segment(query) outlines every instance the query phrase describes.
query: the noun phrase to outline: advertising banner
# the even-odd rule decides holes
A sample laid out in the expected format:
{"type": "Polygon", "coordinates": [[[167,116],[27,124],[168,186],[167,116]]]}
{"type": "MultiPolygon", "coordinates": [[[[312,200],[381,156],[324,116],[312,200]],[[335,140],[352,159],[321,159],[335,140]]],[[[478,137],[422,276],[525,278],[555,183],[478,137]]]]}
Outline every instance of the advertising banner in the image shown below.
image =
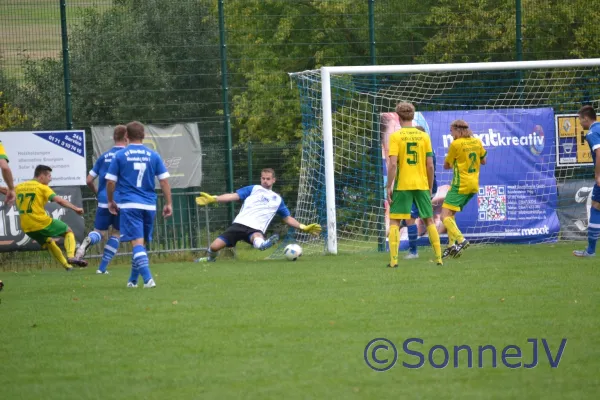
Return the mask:
{"type": "MultiPolygon", "coordinates": [[[[202,151],[197,123],[187,123],[185,124],[177,124],[165,127],[159,127],[151,125],[144,125],[145,129],[144,145],[159,153],[165,163],[170,175],[169,182],[172,188],[183,188],[200,186],[202,181],[202,151]]],[[[92,131],[94,154],[94,160],[98,158],[101,154],[111,149],[114,145],[113,136],[114,126],[94,126],[92,131]]]]}
{"type": "MultiPolygon", "coordinates": [[[[9,161],[15,185],[33,178],[35,167],[40,164],[52,167],[52,184],[58,186],[76,186],[85,185],[87,174],[85,144],[85,131],[20,131],[10,132],[0,132],[0,140],[4,145],[9,161]]],[[[6,185],[0,175],[0,187],[6,185]]]]}
{"type": "MultiPolygon", "coordinates": [[[[561,226],[556,212],[557,204],[557,187],[554,175],[556,161],[554,127],[554,114],[551,108],[513,109],[423,112],[417,114],[414,125],[422,125],[430,135],[433,149],[436,154],[436,171],[438,190],[433,199],[435,221],[442,235],[442,240],[447,241],[444,228],[439,216],[443,201],[449,189],[453,170],[443,170],[444,160],[451,142],[450,125],[455,119],[463,119],[469,124],[476,137],[480,138],[488,153],[486,165],[481,166],[478,193],[461,212],[456,214],[457,224],[467,239],[475,241],[513,242],[532,243],[556,240],[561,226]]],[[[420,245],[428,244],[425,225],[418,219],[420,245]]],[[[404,228],[401,233],[401,249],[409,246],[404,228]]],[[[386,123],[392,118],[382,115],[382,132],[387,128],[386,123]]]]}
{"type": "Polygon", "coordinates": [[[558,215],[561,226],[561,240],[583,240],[587,241],[587,230],[592,199],[592,192],[594,184],[593,178],[586,180],[577,179],[567,181],[558,185],[558,215]]]}
{"type": "MultiPolygon", "coordinates": [[[[557,162],[557,166],[570,166],[593,165],[592,159],[589,146],[585,138],[589,130],[584,130],[579,121],[577,114],[561,114],[555,116],[555,129],[557,162]]],[[[600,122],[600,116],[596,119],[600,122]]]]}

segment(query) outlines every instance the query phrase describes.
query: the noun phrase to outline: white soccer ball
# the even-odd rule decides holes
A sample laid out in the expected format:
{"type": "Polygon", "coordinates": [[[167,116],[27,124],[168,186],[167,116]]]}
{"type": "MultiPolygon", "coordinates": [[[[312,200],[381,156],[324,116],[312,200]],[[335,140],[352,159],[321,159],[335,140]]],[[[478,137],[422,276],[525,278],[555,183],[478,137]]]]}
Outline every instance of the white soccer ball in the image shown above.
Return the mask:
{"type": "Polygon", "coordinates": [[[288,261],[296,261],[302,254],[302,248],[297,244],[290,244],[285,247],[284,251],[284,255],[288,261]]]}

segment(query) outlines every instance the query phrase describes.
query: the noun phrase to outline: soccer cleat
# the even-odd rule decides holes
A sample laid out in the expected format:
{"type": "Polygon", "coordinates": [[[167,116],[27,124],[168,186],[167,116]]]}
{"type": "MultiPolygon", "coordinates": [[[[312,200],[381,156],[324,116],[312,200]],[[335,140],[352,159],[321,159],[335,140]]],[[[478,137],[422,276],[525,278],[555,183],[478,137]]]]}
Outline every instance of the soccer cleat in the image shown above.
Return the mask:
{"type": "Polygon", "coordinates": [[[77,249],[75,254],[75,258],[80,259],[82,259],[85,255],[85,254],[91,243],[91,240],[89,236],[85,237],[85,238],[77,249]]]}
{"type": "Polygon", "coordinates": [[[155,288],[156,286],[156,285],[153,279],[151,279],[146,283],[144,284],[144,288],[155,288]]]}
{"type": "Polygon", "coordinates": [[[279,235],[275,234],[265,240],[258,250],[263,251],[271,247],[278,242],[279,238],[279,235]]]}
{"type": "Polygon", "coordinates": [[[98,270],[97,269],[96,274],[103,274],[108,275],[109,273],[109,271],[104,271],[104,272],[100,270],[98,270]]]}
{"type": "Polygon", "coordinates": [[[441,258],[440,258],[436,260],[436,265],[439,266],[443,266],[443,262],[441,258]]]}
{"type": "Polygon", "coordinates": [[[75,258],[71,258],[67,259],[67,261],[69,264],[77,266],[83,268],[88,266],[88,262],[86,260],[75,258]]]}
{"type": "Polygon", "coordinates": [[[456,245],[454,245],[447,247],[444,251],[441,258],[446,258],[450,256],[454,256],[456,253],[456,245]]]}
{"type": "Polygon", "coordinates": [[[75,270],[76,269],[71,266],[68,267],[64,267],[65,271],[67,272],[71,272],[75,270]]]}
{"type": "Polygon", "coordinates": [[[203,257],[196,259],[194,262],[202,263],[207,262],[216,262],[216,258],[204,257],[203,257]]]}
{"type": "Polygon", "coordinates": [[[419,257],[418,253],[414,253],[410,252],[403,257],[406,260],[415,259],[419,258],[419,257]]]}
{"type": "Polygon", "coordinates": [[[138,286],[136,282],[128,282],[127,284],[127,288],[137,288],[138,286]]]}
{"type": "Polygon", "coordinates": [[[464,239],[462,242],[455,245],[456,249],[456,251],[454,255],[453,256],[454,258],[458,258],[460,257],[463,250],[469,247],[470,243],[469,244],[468,240],[464,239]]]}
{"type": "Polygon", "coordinates": [[[573,251],[573,255],[577,257],[595,257],[595,253],[588,253],[586,248],[586,250],[575,250],[573,251]]]}
{"type": "Polygon", "coordinates": [[[393,265],[393,267],[390,263],[389,265],[388,263],[387,268],[398,268],[398,264],[393,265]]]}

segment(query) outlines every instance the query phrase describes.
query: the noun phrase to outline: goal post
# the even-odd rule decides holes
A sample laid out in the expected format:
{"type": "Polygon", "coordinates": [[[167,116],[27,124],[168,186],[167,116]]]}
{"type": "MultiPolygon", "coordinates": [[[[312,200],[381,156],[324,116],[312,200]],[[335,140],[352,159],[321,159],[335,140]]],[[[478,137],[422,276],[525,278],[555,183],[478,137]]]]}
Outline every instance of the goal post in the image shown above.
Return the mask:
{"type": "MultiPolygon", "coordinates": [[[[448,183],[450,175],[441,168],[449,140],[447,134],[451,118],[467,120],[476,134],[489,140],[483,145],[506,147],[489,154],[495,157],[496,178],[486,176],[471,207],[479,205],[480,217],[478,221],[464,222],[467,235],[483,242],[513,241],[535,242],[577,238],[578,224],[560,224],[558,207],[571,208],[574,204],[558,204],[557,186],[566,182],[589,177],[589,159],[574,115],[583,104],[600,105],[600,59],[533,61],[382,66],[352,66],[330,67],[289,74],[299,88],[304,131],[302,162],[298,198],[297,217],[319,220],[326,227],[322,242],[302,236],[297,237],[316,250],[337,254],[341,246],[346,250],[382,249],[382,240],[386,235],[382,221],[386,209],[383,187],[385,160],[380,155],[386,145],[382,127],[392,115],[397,102],[408,101],[413,104],[437,147],[437,174],[439,183],[448,183]],[[518,215],[527,216],[526,201],[547,206],[546,223],[552,217],[552,227],[547,223],[539,225],[550,231],[543,234],[533,217],[519,219],[518,215]],[[485,207],[515,208],[515,214],[505,210],[495,221],[484,218],[485,207]],[[491,193],[501,187],[501,201],[487,196],[488,186],[491,193]],[[513,168],[511,177],[503,176],[503,170],[513,168]],[[518,147],[530,147],[533,157],[518,147]],[[544,185],[542,190],[528,189],[532,185],[544,185]],[[568,129],[558,126],[560,117],[568,129]]],[[[529,212],[541,221],[543,212],[532,206],[529,212]]],[[[470,218],[478,212],[471,210],[470,218]]]]}

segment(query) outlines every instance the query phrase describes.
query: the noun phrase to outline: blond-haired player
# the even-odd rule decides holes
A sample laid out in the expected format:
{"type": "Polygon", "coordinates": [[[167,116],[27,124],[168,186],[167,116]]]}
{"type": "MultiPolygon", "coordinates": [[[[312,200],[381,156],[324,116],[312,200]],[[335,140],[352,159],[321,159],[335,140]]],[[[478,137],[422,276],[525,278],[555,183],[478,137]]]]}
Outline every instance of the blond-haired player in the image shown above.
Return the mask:
{"type": "Polygon", "coordinates": [[[433,152],[430,138],[426,133],[412,126],[415,110],[413,104],[402,102],[396,106],[396,112],[399,117],[401,128],[390,136],[389,151],[389,160],[387,193],[390,204],[390,229],[389,233],[390,261],[389,267],[394,268],[398,267],[398,248],[400,240],[399,228],[401,220],[411,220],[411,209],[414,201],[418,209],[420,218],[425,222],[430,242],[433,248],[438,266],[442,264],[440,240],[433,219],[433,212],[431,197],[434,181],[434,171],[433,152]]]}
{"type": "Polygon", "coordinates": [[[443,257],[453,256],[456,258],[460,256],[462,251],[470,245],[457,226],[454,215],[463,209],[477,192],[479,187],[479,180],[480,166],[486,164],[487,153],[480,139],[475,138],[467,122],[459,119],[452,122],[450,128],[453,139],[444,162],[444,169],[453,169],[453,181],[442,206],[441,219],[447,230],[449,239],[448,247],[444,250],[443,257]]]}

